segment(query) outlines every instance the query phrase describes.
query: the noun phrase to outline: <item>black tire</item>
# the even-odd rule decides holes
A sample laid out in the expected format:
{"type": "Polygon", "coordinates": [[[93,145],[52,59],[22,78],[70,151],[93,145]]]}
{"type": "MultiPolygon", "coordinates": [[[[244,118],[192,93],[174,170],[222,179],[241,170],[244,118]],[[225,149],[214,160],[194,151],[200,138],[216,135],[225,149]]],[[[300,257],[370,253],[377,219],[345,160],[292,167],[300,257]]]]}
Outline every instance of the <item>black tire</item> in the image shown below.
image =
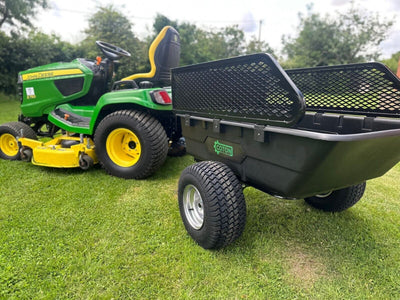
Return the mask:
{"type": "Polygon", "coordinates": [[[83,170],[87,170],[93,166],[94,165],[94,161],[93,160],[90,156],[86,154],[82,154],[79,160],[79,167],[83,170]]]}
{"type": "Polygon", "coordinates": [[[365,191],[366,185],[365,181],[363,183],[355,185],[345,188],[333,191],[325,195],[318,195],[307,198],[305,198],[305,201],[312,206],[318,209],[329,212],[338,212],[343,211],[351,207],[357,203],[362,197],[365,191]]]}
{"type": "Polygon", "coordinates": [[[17,137],[24,137],[37,140],[36,134],[32,128],[26,124],[21,122],[10,122],[4,124],[0,126],[0,158],[7,160],[20,160],[21,158],[20,147],[17,141],[17,137]]]}
{"type": "Polygon", "coordinates": [[[27,147],[22,147],[20,150],[20,155],[21,160],[26,162],[30,162],[32,161],[33,153],[32,149],[27,147]]]}
{"type": "Polygon", "coordinates": [[[101,121],[96,130],[94,138],[97,156],[104,169],[111,175],[118,177],[129,179],[142,179],[147,177],[154,173],[164,162],[166,158],[168,150],[168,140],[164,128],[158,120],[144,112],[128,110],[121,110],[113,113],[107,116],[101,121]],[[129,136],[130,140],[127,142],[125,136],[129,136]],[[120,136],[120,142],[118,142],[120,136]]]}
{"type": "Polygon", "coordinates": [[[241,184],[233,172],[224,163],[209,161],[204,161],[187,167],[182,173],[179,181],[178,194],[178,198],[181,217],[185,227],[190,236],[202,247],[206,249],[218,249],[227,246],[241,236],[245,226],[246,218],[246,206],[241,184]],[[193,200],[193,203],[187,203],[193,200]]]}

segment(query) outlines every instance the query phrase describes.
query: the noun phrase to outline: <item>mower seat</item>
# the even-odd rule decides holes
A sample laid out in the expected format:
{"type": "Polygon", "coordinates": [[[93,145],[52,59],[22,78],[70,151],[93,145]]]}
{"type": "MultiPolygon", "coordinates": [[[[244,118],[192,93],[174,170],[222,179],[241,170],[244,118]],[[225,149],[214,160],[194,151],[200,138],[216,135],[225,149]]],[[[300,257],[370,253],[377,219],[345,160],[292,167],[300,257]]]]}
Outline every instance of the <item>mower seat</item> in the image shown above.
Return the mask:
{"type": "Polygon", "coordinates": [[[146,81],[151,82],[154,87],[159,86],[169,86],[171,83],[171,75],[170,70],[173,68],[178,67],[180,55],[180,39],[179,34],[172,26],[165,26],[152,43],[149,49],[149,57],[151,69],[148,73],[141,73],[132,75],[122,79],[122,81],[135,81],[140,86],[141,86],[140,82],[146,81]]]}

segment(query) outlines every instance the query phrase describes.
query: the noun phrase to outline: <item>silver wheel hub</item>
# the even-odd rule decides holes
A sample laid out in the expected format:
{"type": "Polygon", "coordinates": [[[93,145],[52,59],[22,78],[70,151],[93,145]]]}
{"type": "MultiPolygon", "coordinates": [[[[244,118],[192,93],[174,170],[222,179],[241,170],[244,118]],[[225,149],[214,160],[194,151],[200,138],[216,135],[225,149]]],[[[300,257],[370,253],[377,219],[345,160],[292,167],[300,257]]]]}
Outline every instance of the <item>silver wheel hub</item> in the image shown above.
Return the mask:
{"type": "Polygon", "coordinates": [[[190,184],[186,186],[183,192],[183,206],[185,215],[188,222],[194,229],[199,230],[203,226],[204,220],[204,207],[202,198],[199,191],[195,186],[190,184]]]}

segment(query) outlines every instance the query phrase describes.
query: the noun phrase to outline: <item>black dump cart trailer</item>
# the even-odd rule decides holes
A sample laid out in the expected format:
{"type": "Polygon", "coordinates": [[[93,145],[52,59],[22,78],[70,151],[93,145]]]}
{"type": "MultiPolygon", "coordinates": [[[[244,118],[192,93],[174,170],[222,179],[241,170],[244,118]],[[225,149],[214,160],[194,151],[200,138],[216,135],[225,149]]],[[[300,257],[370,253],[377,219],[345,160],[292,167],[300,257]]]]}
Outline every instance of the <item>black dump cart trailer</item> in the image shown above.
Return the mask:
{"type": "Polygon", "coordinates": [[[229,244],[241,235],[245,225],[246,207],[242,189],[247,184],[275,196],[291,199],[303,199],[312,206],[326,211],[337,212],[351,207],[363,196],[366,180],[381,176],[400,161],[400,80],[381,63],[370,63],[300,69],[284,70],[269,54],[256,54],[178,68],[172,70],[172,85],[174,111],[180,121],[188,152],[199,162],[187,168],[182,172],[178,188],[181,217],[189,234],[204,248],[220,248],[229,244]]]}

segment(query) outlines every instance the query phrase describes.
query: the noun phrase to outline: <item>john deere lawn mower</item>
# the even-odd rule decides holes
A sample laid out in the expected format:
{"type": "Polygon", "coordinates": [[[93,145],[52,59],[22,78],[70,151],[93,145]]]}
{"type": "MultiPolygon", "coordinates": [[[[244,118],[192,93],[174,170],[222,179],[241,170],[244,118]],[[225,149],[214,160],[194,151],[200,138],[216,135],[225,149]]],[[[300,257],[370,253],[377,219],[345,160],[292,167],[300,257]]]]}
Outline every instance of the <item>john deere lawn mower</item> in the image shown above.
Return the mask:
{"type": "MultiPolygon", "coordinates": [[[[178,32],[171,26],[164,27],[150,47],[149,54],[151,69],[149,73],[135,74],[115,83],[110,87],[113,75],[115,62],[123,56],[130,56],[129,52],[111,44],[100,41],[95,42],[106,58],[93,60],[77,59],[68,63],[55,63],[27,70],[19,73],[18,86],[21,103],[21,113],[17,121],[0,125],[0,157],[9,160],[22,160],[31,162],[36,165],[61,168],[80,167],[85,170],[99,161],[109,174],[124,178],[144,178],[150,175],[162,165],[166,158],[170,145],[176,145],[180,137],[180,130],[172,113],[172,107],[170,83],[170,69],[179,65],[180,41],[178,32]],[[47,142],[40,141],[37,137],[47,137],[47,142]]],[[[176,148],[175,154],[185,151],[182,147],[176,148]]]]}

